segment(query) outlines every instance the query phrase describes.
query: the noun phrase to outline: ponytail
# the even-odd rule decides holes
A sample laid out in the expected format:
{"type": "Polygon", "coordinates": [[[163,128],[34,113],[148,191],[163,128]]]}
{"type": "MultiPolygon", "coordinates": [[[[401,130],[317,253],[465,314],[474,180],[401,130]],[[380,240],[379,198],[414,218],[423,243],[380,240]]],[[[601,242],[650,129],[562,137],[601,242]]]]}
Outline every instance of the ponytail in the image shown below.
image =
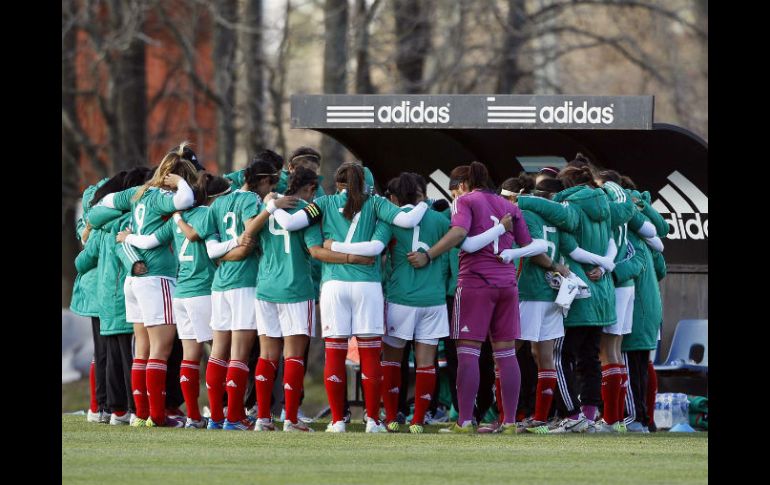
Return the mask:
{"type": "Polygon", "coordinates": [[[346,162],[339,167],[335,175],[335,182],[345,184],[347,192],[347,200],[343,210],[343,215],[347,220],[352,220],[355,214],[359,212],[368,196],[364,193],[364,173],[361,165],[351,162],[346,162]]]}
{"type": "Polygon", "coordinates": [[[469,176],[468,180],[469,190],[473,190],[479,188],[486,189],[484,188],[489,188],[489,175],[486,166],[482,163],[473,161],[469,167],[469,176]]]}

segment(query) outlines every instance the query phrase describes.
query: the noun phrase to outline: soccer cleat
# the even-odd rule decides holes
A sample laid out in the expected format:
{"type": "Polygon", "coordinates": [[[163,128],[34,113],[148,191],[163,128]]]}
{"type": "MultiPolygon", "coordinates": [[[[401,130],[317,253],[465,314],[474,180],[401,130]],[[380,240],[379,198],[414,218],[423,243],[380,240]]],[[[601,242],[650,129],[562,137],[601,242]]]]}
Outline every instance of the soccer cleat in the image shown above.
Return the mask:
{"type": "Polygon", "coordinates": [[[135,427],[146,427],[146,419],[139,418],[136,414],[132,414],[129,422],[130,426],[135,427]]]}
{"type": "Polygon", "coordinates": [[[110,413],[106,411],[99,411],[98,423],[105,424],[106,424],[110,423],[111,417],[111,413],[110,413]]]}
{"type": "Polygon", "coordinates": [[[399,423],[400,424],[406,424],[407,420],[406,417],[403,412],[398,412],[395,421],[399,423]]]}
{"type": "Polygon", "coordinates": [[[580,433],[586,431],[591,423],[583,416],[581,415],[576,419],[564,418],[559,424],[556,428],[553,429],[549,432],[556,434],[573,432],[576,433],[580,433]]]}
{"type": "Polygon", "coordinates": [[[111,425],[129,425],[131,420],[131,414],[127,412],[120,416],[119,416],[114,413],[112,413],[109,423],[111,425]]]}
{"type": "Polygon", "coordinates": [[[443,408],[439,408],[434,415],[429,415],[426,411],[426,416],[424,420],[425,424],[435,424],[448,422],[449,418],[447,412],[443,408]]]}
{"type": "Polygon", "coordinates": [[[164,423],[161,425],[155,424],[151,418],[146,419],[146,427],[161,427],[176,428],[180,428],[184,427],[184,422],[178,419],[167,416],[164,423]]]}
{"type": "MultiPolygon", "coordinates": [[[[253,430],[258,432],[265,431],[276,431],[276,428],[272,418],[258,418],[253,424],[253,430]]],[[[283,421],[286,422],[288,421],[283,421]]]]}
{"type": "Polygon", "coordinates": [[[244,419],[240,421],[231,422],[225,418],[222,430],[241,430],[246,431],[254,429],[254,425],[249,419],[244,419]]]}
{"type": "Polygon", "coordinates": [[[474,434],[475,430],[472,422],[468,422],[463,426],[459,425],[458,423],[454,422],[450,427],[446,428],[439,429],[440,434],[441,433],[469,434],[474,434]]]}
{"type": "Polygon", "coordinates": [[[208,420],[204,417],[199,420],[195,420],[187,416],[184,428],[195,429],[206,429],[208,420]]]}
{"type": "Polygon", "coordinates": [[[413,434],[420,434],[424,433],[424,429],[422,425],[418,424],[413,424],[409,426],[409,432],[413,434]]]}
{"type": "Polygon", "coordinates": [[[347,408],[344,415],[343,420],[346,424],[351,422],[351,412],[349,408],[347,408]]]}
{"type": "Polygon", "coordinates": [[[503,434],[515,434],[520,433],[520,426],[516,423],[503,423],[497,429],[496,433],[503,434]]]}
{"type": "Polygon", "coordinates": [[[618,434],[619,433],[625,433],[628,431],[625,422],[622,420],[613,424],[612,426],[618,434]]]}
{"type": "Polygon", "coordinates": [[[166,410],[166,414],[173,419],[179,419],[185,421],[183,420],[187,417],[186,416],[178,407],[175,408],[166,410]]]}
{"type": "Polygon", "coordinates": [[[208,419],[208,423],[206,428],[210,430],[219,430],[223,429],[225,419],[218,421],[208,419]]]}
{"type": "Polygon", "coordinates": [[[293,423],[288,420],[283,420],[283,432],[314,432],[314,430],[298,419],[297,423],[293,423]]]}
{"type": "Polygon", "coordinates": [[[536,426],[525,428],[524,429],[526,432],[534,434],[549,434],[550,431],[547,425],[543,424],[545,425],[536,426]]]}
{"type": "Polygon", "coordinates": [[[397,421],[393,421],[387,424],[387,431],[390,432],[395,433],[399,432],[400,427],[400,423],[397,421]]]}
{"type": "Polygon", "coordinates": [[[643,426],[641,422],[635,421],[633,421],[633,422],[627,425],[626,428],[627,432],[632,433],[649,433],[649,429],[647,427],[643,426]]]}
{"type": "Polygon", "coordinates": [[[517,432],[520,433],[531,432],[528,430],[537,428],[541,430],[537,431],[532,431],[533,433],[538,434],[543,434],[543,429],[545,430],[544,433],[548,433],[549,429],[546,422],[542,421],[535,420],[534,417],[529,417],[518,423],[518,427],[517,432]]]}
{"type": "MultiPolygon", "coordinates": [[[[258,407],[256,403],[255,405],[248,409],[246,412],[247,417],[252,417],[255,421],[258,415],[258,407]]],[[[282,411],[282,413],[282,420],[284,419],[283,417],[284,415],[282,411]]]]}
{"type": "Polygon", "coordinates": [[[389,431],[385,426],[382,421],[376,420],[371,418],[367,418],[366,428],[365,433],[385,433],[389,431]]]}
{"type": "Polygon", "coordinates": [[[87,412],[87,422],[89,422],[98,423],[101,415],[101,411],[93,412],[89,408],[87,412]]]}
{"type": "Polygon", "coordinates": [[[305,415],[300,408],[297,415],[299,421],[301,421],[307,424],[314,423],[315,419],[305,415]]]}
{"type": "Polygon", "coordinates": [[[478,427],[477,432],[483,434],[495,433],[499,432],[500,425],[497,421],[489,423],[483,423],[478,427]]]}
{"type": "Polygon", "coordinates": [[[607,423],[602,419],[593,424],[593,428],[594,432],[601,433],[616,433],[618,432],[615,427],[615,425],[611,425],[607,423]]]}
{"type": "Polygon", "coordinates": [[[325,432],[330,433],[346,433],[346,424],[344,420],[342,421],[330,422],[327,426],[325,432]]]}

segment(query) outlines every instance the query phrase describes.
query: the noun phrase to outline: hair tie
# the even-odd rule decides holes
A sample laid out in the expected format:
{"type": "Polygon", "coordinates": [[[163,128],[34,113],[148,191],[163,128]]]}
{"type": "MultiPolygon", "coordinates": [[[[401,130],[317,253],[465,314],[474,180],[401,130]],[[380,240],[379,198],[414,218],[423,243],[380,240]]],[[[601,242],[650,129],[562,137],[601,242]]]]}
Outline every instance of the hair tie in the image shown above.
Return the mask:
{"type": "Polygon", "coordinates": [[[520,193],[521,192],[517,193],[504,189],[501,189],[501,195],[504,196],[508,197],[510,196],[519,195],[520,193]]]}

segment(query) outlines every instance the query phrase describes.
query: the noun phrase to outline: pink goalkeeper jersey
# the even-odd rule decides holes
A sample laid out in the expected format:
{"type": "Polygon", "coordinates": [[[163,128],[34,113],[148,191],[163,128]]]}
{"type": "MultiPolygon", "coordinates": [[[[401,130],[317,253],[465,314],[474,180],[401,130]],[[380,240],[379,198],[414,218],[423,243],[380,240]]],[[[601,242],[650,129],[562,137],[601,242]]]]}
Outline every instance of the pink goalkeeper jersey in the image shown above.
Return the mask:
{"type": "Polygon", "coordinates": [[[461,250],[459,256],[458,286],[477,287],[490,286],[497,287],[516,286],[516,265],[502,263],[496,257],[502,250],[512,248],[514,243],[519,246],[527,246],[532,240],[520,209],[504,198],[491,192],[477,189],[456,199],[453,204],[451,226],[462,227],[468,231],[467,236],[475,236],[489,229],[500,221],[509,212],[513,219],[513,231],[505,233],[494,242],[471,254],[461,250]]]}

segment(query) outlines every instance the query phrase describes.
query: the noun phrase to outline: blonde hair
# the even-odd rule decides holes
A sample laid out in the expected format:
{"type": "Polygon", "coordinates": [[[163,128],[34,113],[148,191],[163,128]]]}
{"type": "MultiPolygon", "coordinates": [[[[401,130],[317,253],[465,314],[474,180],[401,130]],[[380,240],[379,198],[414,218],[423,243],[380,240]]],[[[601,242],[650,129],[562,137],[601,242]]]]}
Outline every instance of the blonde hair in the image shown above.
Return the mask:
{"type": "Polygon", "coordinates": [[[177,147],[166,154],[155,171],[151,179],[141,186],[134,196],[132,200],[137,201],[142,197],[148,188],[153,187],[161,187],[166,176],[173,173],[180,176],[192,186],[197,180],[197,171],[194,165],[188,160],[183,157],[185,147],[189,146],[190,142],[184,141],[177,147]]]}

